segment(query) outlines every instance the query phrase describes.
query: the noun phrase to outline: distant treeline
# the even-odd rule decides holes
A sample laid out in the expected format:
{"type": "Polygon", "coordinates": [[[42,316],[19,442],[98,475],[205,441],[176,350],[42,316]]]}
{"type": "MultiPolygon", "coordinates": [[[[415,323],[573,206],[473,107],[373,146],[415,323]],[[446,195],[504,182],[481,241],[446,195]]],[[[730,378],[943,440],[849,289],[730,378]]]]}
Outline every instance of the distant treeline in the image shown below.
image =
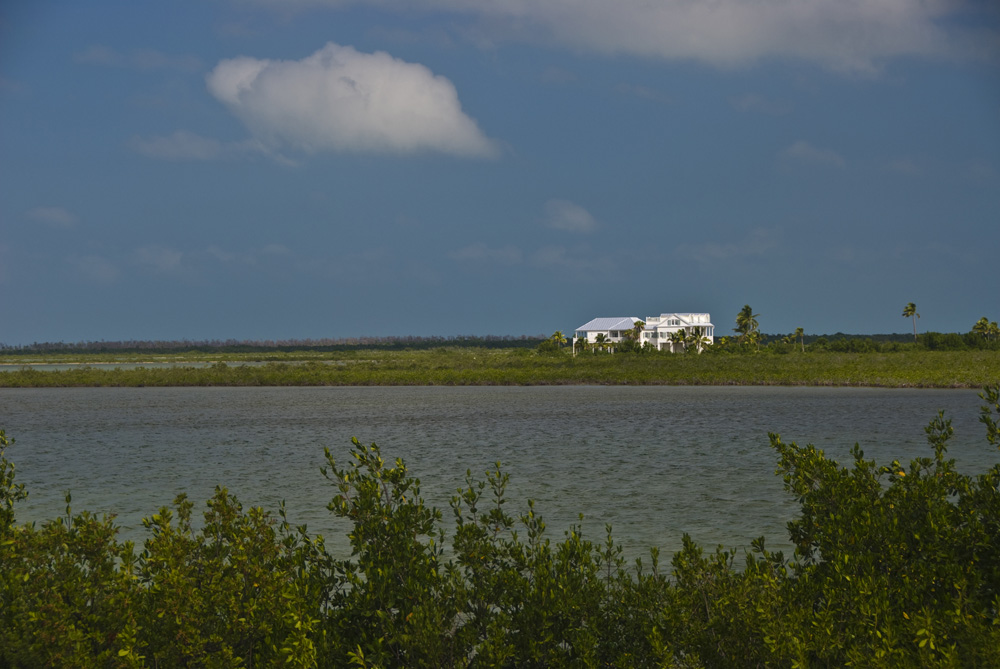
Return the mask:
{"type": "MultiPolygon", "coordinates": [[[[883,353],[910,350],[955,351],[960,350],[1000,350],[1000,340],[990,338],[971,332],[963,334],[953,333],[926,332],[918,335],[916,343],[911,335],[902,334],[876,335],[853,335],[838,333],[831,335],[813,336],[805,335],[804,344],[812,350],[824,350],[841,353],[859,353],[878,352],[883,353]]],[[[765,336],[768,343],[781,344],[782,337],[765,336]]]]}
{"type": "Polygon", "coordinates": [[[547,336],[539,335],[501,335],[409,336],[371,336],[340,338],[263,340],[214,339],[208,340],[146,340],[59,342],[36,342],[25,345],[8,345],[0,342],[0,354],[142,353],[172,353],[192,351],[208,353],[237,353],[315,351],[339,351],[359,349],[423,349],[439,347],[532,348],[547,336]]]}
{"type": "MultiPolygon", "coordinates": [[[[169,353],[189,352],[212,353],[259,353],[309,351],[326,352],[361,350],[416,350],[446,347],[503,348],[533,348],[547,339],[547,334],[529,335],[373,336],[338,338],[261,340],[214,339],[208,340],[145,340],[58,342],[36,342],[24,345],[8,345],[0,342],[0,355],[131,353],[169,353]]],[[[1000,350],[1000,340],[971,332],[965,334],[928,332],[919,334],[915,343],[911,334],[847,334],[838,332],[834,334],[813,335],[805,334],[801,343],[793,335],[769,334],[762,335],[761,342],[765,349],[780,353],[803,345],[814,351],[828,351],[838,353],[896,352],[906,350],[1000,350]]]]}

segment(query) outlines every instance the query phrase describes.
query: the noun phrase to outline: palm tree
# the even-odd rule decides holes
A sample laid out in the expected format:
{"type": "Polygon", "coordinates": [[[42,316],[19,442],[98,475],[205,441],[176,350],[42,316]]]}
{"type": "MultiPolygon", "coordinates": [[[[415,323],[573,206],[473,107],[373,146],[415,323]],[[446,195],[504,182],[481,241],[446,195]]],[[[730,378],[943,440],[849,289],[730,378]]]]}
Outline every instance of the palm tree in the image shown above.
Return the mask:
{"type": "Polygon", "coordinates": [[[645,323],[641,320],[637,320],[634,325],[631,331],[630,335],[632,339],[638,343],[640,342],[645,323]]]}
{"type": "Polygon", "coordinates": [[[972,332],[978,334],[982,335],[984,338],[988,338],[990,333],[990,323],[986,317],[982,317],[972,328],[972,332]]]}
{"type": "Polygon", "coordinates": [[[920,314],[916,312],[916,308],[915,303],[911,302],[904,307],[902,314],[903,317],[911,317],[913,320],[913,326],[914,338],[915,342],[917,341],[916,324],[916,319],[920,318],[920,314]]]}
{"type": "Polygon", "coordinates": [[[603,333],[598,333],[595,337],[594,346],[595,354],[597,349],[604,350],[608,344],[608,337],[603,333]]]}
{"type": "Polygon", "coordinates": [[[708,342],[708,338],[704,335],[704,331],[702,327],[696,325],[688,334],[684,342],[686,346],[691,345],[695,346],[697,353],[701,353],[704,347],[708,342]]]}
{"type": "Polygon", "coordinates": [[[804,353],[804,331],[802,327],[798,327],[795,331],[794,336],[800,340],[802,352],[804,353]]]}
{"type": "Polygon", "coordinates": [[[749,341],[755,341],[759,344],[759,336],[753,338],[752,334],[760,327],[757,320],[758,314],[754,314],[752,308],[746,304],[736,317],[737,328],[733,331],[740,333],[740,340],[742,344],[749,341]]]}
{"type": "Polygon", "coordinates": [[[680,346],[682,351],[685,350],[686,337],[683,330],[677,330],[669,334],[670,348],[671,353],[675,352],[675,344],[680,346]]]}
{"type": "Polygon", "coordinates": [[[568,340],[562,332],[557,330],[550,336],[550,340],[560,347],[565,344],[568,340]]]}

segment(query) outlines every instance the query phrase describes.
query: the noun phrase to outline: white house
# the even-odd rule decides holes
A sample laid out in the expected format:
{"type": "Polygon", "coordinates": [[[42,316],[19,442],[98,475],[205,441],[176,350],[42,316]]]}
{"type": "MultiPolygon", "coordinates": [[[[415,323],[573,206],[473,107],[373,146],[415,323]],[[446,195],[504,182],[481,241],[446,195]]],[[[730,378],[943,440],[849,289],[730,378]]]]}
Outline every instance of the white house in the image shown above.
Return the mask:
{"type": "MultiPolygon", "coordinates": [[[[665,313],[658,316],[647,316],[641,335],[641,344],[647,343],[659,350],[675,351],[685,346],[677,340],[682,336],[686,339],[700,333],[703,345],[714,343],[714,327],[708,313],[665,313]]],[[[622,341],[640,320],[635,317],[613,317],[609,318],[596,318],[576,328],[575,335],[576,339],[591,344],[595,343],[598,335],[603,334],[606,342],[613,344],[622,341]]]]}
{"type": "Polygon", "coordinates": [[[676,341],[678,337],[677,333],[682,333],[684,337],[690,337],[700,333],[703,344],[711,345],[714,341],[714,327],[708,313],[665,313],[658,316],[651,316],[647,317],[642,335],[642,343],[649,343],[657,349],[675,351],[683,345],[676,341]]]}
{"type": "Polygon", "coordinates": [[[641,321],[635,317],[609,317],[605,318],[596,318],[577,328],[575,332],[575,338],[584,340],[590,344],[596,343],[598,335],[604,334],[604,341],[610,344],[619,343],[634,329],[636,323],[641,321]]]}

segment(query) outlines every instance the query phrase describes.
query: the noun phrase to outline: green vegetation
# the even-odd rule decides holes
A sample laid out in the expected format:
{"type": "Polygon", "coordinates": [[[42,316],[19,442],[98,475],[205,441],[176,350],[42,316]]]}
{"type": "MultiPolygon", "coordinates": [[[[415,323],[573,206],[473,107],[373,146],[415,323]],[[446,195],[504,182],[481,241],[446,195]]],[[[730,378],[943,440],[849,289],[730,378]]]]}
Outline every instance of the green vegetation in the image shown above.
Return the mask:
{"type": "MultiPolygon", "coordinates": [[[[800,447],[770,436],[787,492],[798,500],[801,512],[788,525],[794,555],[770,552],[758,538],[739,569],[730,550],[706,553],[689,539],[664,569],[654,549],[648,563],[625,564],[609,526],[605,541],[594,543],[574,527],[553,540],[533,503],[515,512],[505,494],[509,478],[498,465],[480,479],[469,474],[451,502],[452,534],[445,534],[442,511],[424,504],[419,483],[400,460],[388,463],[377,446],[355,442],[348,464],[336,463],[327,451],[325,474],[335,488],[329,511],[352,522],[350,559],[332,559],[323,540],[259,508],[246,509],[222,488],[208,502],[201,531],[192,530],[193,504],[183,496],[144,521],[149,535],[141,548],[117,541],[113,518],[71,512],[38,526],[16,524],[16,504],[26,496],[5,453],[13,442],[0,430],[0,667],[502,667],[995,666],[1000,640],[1000,463],[975,476],[958,473],[947,452],[952,426],[941,414],[927,426],[929,457],[879,465],[855,448],[853,465],[843,468],[812,446],[800,447]]],[[[1000,385],[984,389],[981,417],[989,444],[1000,448],[1000,385]]]]}
{"type": "Polygon", "coordinates": [[[1000,348],[969,350],[932,350],[894,343],[890,346],[863,339],[813,341],[802,354],[798,342],[773,342],[757,353],[734,344],[732,353],[722,346],[710,347],[701,355],[639,350],[635,353],[579,352],[575,355],[548,339],[540,349],[441,348],[411,351],[361,350],[327,353],[273,354],[271,362],[257,362],[257,356],[230,354],[228,362],[203,362],[201,367],[185,366],[188,356],[179,354],[176,367],[130,368],[124,360],[121,368],[98,368],[83,364],[64,371],[45,371],[16,366],[0,373],[0,387],[184,386],[465,385],[618,384],[651,385],[821,385],[891,387],[981,387],[1000,378],[1000,348]]]}
{"type": "Polygon", "coordinates": [[[902,315],[914,318],[914,343],[896,335],[807,337],[801,327],[786,336],[764,336],[752,307],[746,304],[736,316],[736,337],[720,337],[710,344],[701,326],[671,332],[671,353],[642,341],[643,322],[638,320],[619,342],[599,333],[592,344],[574,337],[572,347],[561,330],[546,338],[482,337],[430,338],[406,337],[268,342],[89,342],[77,344],[47,343],[21,347],[0,346],[0,387],[175,386],[466,385],[621,384],[650,385],[816,385],[898,387],[981,387],[1000,379],[1000,330],[983,316],[966,335],[928,332],[917,338],[915,304],[908,303],[902,315]],[[61,364],[74,367],[59,372],[29,368],[33,364],[61,364]]]}
{"type": "Polygon", "coordinates": [[[914,341],[917,342],[916,319],[920,318],[920,314],[916,312],[916,303],[910,302],[903,308],[902,316],[911,318],[913,322],[914,341]]]}

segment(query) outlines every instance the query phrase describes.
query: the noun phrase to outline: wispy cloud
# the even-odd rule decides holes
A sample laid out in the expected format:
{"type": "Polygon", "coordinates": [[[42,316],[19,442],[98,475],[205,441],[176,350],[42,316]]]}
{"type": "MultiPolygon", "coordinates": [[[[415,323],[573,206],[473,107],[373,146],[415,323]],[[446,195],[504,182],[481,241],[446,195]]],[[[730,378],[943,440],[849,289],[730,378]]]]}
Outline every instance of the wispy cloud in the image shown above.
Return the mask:
{"type": "Polygon", "coordinates": [[[668,103],[671,101],[669,96],[665,93],[659,90],[645,86],[626,83],[621,83],[614,88],[620,94],[657,102],[668,103]]]}
{"type": "Polygon", "coordinates": [[[138,248],[133,252],[132,259],[135,264],[152,270],[158,273],[172,273],[177,271],[181,268],[181,264],[184,254],[172,248],[158,245],[151,245],[138,248]]]}
{"type": "Polygon", "coordinates": [[[905,159],[898,159],[892,161],[886,165],[886,170],[900,174],[910,176],[914,176],[920,174],[922,171],[920,167],[913,160],[905,159]]]}
{"type": "Polygon", "coordinates": [[[483,243],[476,243],[454,251],[449,255],[455,261],[476,263],[485,262],[503,265],[516,265],[522,263],[522,252],[516,247],[509,245],[497,248],[491,248],[483,243]]]}
{"type": "Polygon", "coordinates": [[[405,11],[450,12],[471,17],[475,23],[466,30],[481,44],[491,45],[500,40],[532,40],[613,54],[626,53],[669,59],[696,60],[724,67],[741,66],[769,58],[790,58],[814,62],[834,70],[859,73],[876,72],[886,60],[899,57],[996,58],[998,50],[996,31],[976,26],[975,18],[993,10],[989,6],[943,0],[722,0],[701,3],[688,0],[616,0],[550,0],[530,2],[519,0],[328,0],[256,0],[286,11],[288,7],[368,5],[405,11]]]}
{"type": "Polygon", "coordinates": [[[219,140],[208,138],[183,130],[179,130],[168,136],[160,136],[145,138],[134,136],[130,141],[131,148],[140,154],[154,158],[170,160],[214,160],[220,158],[224,152],[224,146],[219,140]]]}
{"type": "Polygon", "coordinates": [[[92,65],[142,70],[174,70],[191,72],[203,69],[203,63],[199,58],[189,55],[172,55],[150,49],[140,49],[124,53],[103,45],[93,45],[74,55],[74,60],[79,63],[92,65]]]}
{"type": "Polygon", "coordinates": [[[816,147],[805,141],[800,140],[792,144],[781,152],[781,156],[787,160],[820,166],[826,166],[843,168],[846,164],[842,156],[833,150],[816,147]]]}
{"type": "Polygon", "coordinates": [[[119,269],[110,261],[103,257],[91,255],[87,255],[78,258],[74,258],[71,262],[76,267],[82,278],[88,282],[107,285],[112,283],[119,277],[120,273],[119,269]]]}
{"type": "Polygon", "coordinates": [[[26,216],[31,220],[45,225],[49,227],[60,229],[68,229],[74,227],[78,221],[77,216],[65,208],[52,206],[40,206],[32,209],[26,212],[26,216]]]}
{"type": "Polygon", "coordinates": [[[621,276],[620,270],[622,257],[622,253],[606,254],[596,254],[589,248],[585,246],[570,247],[554,245],[540,248],[531,255],[530,264],[537,268],[557,273],[567,277],[575,277],[587,280],[599,280],[621,276]]]}
{"type": "Polygon", "coordinates": [[[232,111],[261,143],[272,148],[290,147],[307,152],[334,151],[395,153],[437,152],[466,157],[496,157],[499,151],[495,142],[484,135],[473,119],[463,113],[454,84],[420,64],[405,62],[384,52],[362,53],[350,47],[330,43],[302,61],[280,61],[242,57],[221,61],[206,78],[209,91],[232,111]]]}
{"type": "Polygon", "coordinates": [[[598,224],[594,217],[584,208],[572,202],[560,199],[550,199],[545,205],[545,224],[549,227],[559,230],[576,233],[590,233],[597,229],[598,224]]]}
{"type": "Polygon", "coordinates": [[[675,252],[678,257],[691,258],[701,263],[716,265],[721,262],[731,261],[742,258],[761,257],[765,256],[778,246],[776,231],[765,228],[756,228],[746,237],[740,240],[725,243],[711,242],[700,244],[686,244],[678,246],[675,252]]]}
{"type": "Polygon", "coordinates": [[[146,137],[133,136],[128,144],[131,149],[140,154],[155,159],[174,161],[210,161],[250,155],[265,155],[282,164],[295,166],[295,162],[269,149],[253,138],[237,142],[222,142],[216,139],[202,136],[185,130],[178,130],[170,135],[146,137]]]}
{"type": "Polygon", "coordinates": [[[746,93],[746,94],[733,98],[730,101],[733,107],[741,111],[760,113],[770,115],[781,115],[786,114],[791,110],[787,104],[769,99],[759,94],[753,93],[746,93]]]}
{"type": "Polygon", "coordinates": [[[555,66],[549,66],[543,70],[539,76],[540,81],[544,83],[561,84],[566,84],[575,82],[578,78],[576,74],[568,70],[555,66]]]}

